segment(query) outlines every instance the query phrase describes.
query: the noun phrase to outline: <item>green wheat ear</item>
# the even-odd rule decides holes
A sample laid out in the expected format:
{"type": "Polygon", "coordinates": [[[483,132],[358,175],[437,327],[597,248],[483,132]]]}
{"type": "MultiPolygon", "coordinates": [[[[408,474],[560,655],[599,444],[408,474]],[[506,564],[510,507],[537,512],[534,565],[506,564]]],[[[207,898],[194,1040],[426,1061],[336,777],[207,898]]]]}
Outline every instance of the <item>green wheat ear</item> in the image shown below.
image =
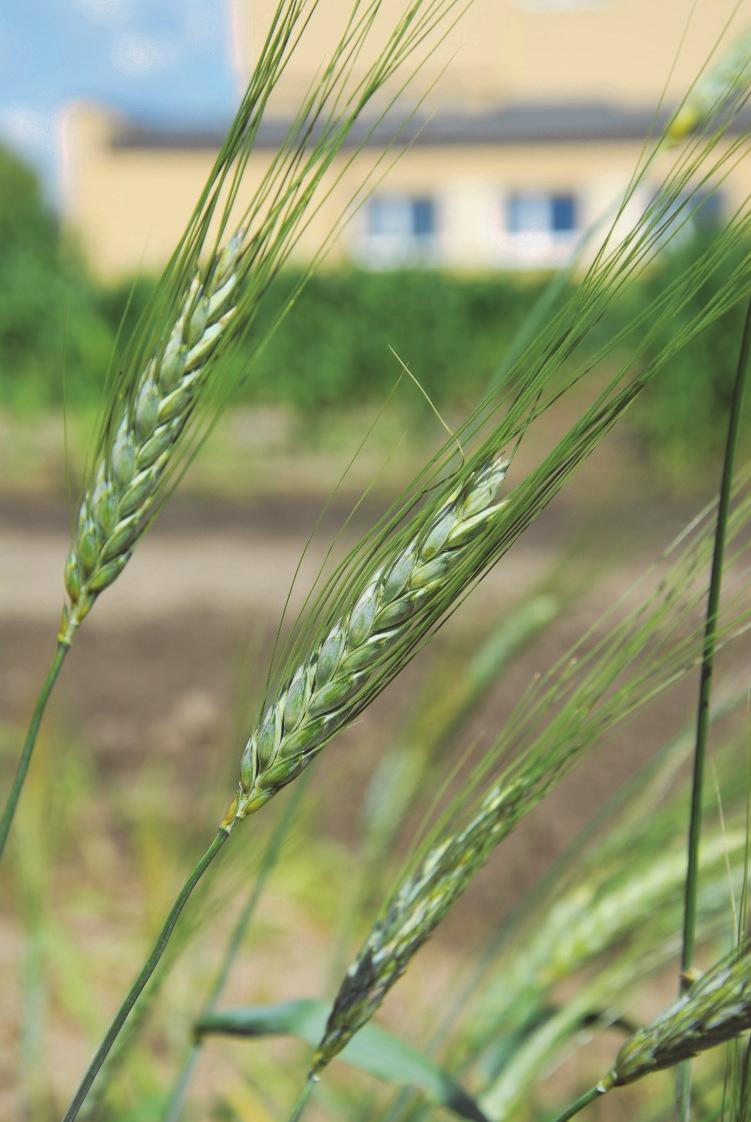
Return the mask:
{"type": "Polygon", "coordinates": [[[279,692],[249,740],[242,755],[238,791],[225,819],[227,825],[256,811],[301,772],[332,736],[351,720],[372,695],[375,680],[386,663],[434,621],[442,605],[445,585],[484,554],[488,538],[506,504],[498,501],[498,492],[507,473],[508,460],[498,455],[469,475],[465,483],[451,494],[424,527],[367,581],[365,588],[279,692]]]}
{"type": "Polygon", "coordinates": [[[205,282],[196,275],[162,353],[148,365],[141,378],[133,401],[127,405],[113,442],[97,466],[94,482],[82,498],[75,533],[65,568],[65,586],[69,601],[64,610],[59,642],[69,645],[75,632],[99,594],[113,582],[127,564],[134,545],[143,530],[176,445],[193,412],[207,376],[208,364],[223,338],[225,328],[237,310],[233,297],[238,283],[237,266],[244,249],[244,234],[240,230],[227,244],[205,282]]]}
{"type": "Polygon", "coordinates": [[[619,1052],[614,1065],[602,1084],[613,1087],[628,1084],[656,1071],[674,1066],[738,1035],[751,1027],[751,943],[747,940],[712,967],[691,986],[686,995],[626,1042],[619,1052]]]}
{"type": "Polygon", "coordinates": [[[555,1122],[568,1122],[599,1096],[615,1088],[633,1083],[657,1071],[676,1067],[707,1050],[736,1038],[751,1028],[751,941],[747,939],[715,964],[677,1001],[649,1024],[632,1035],[619,1051],[613,1066],[606,1076],[562,1113],[555,1122]]]}

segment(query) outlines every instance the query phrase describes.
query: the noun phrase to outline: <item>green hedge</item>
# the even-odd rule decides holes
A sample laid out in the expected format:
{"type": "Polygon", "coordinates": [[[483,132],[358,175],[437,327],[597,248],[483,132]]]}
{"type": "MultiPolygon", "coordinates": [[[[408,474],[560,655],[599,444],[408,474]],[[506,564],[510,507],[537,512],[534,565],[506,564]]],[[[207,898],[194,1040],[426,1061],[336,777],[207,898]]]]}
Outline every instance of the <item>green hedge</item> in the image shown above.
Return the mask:
{"type": "MultiPolygon", "coordinates": [[[[311,278],[296,304],[259,353],[254,354],[254,340],[264,338],[299,283],[299,274],[290,271],[278,278],[262,304],[262,310],[241,350],[247,375],[240,399],[251,402],[282,403],[307,411],[383,398],[399,373],[399,364],[389,350],[391,345],[431,395],[443,403],[473,399],[484,386],[544,285],[544,280],[526,281],[504,276],[466,279],[428,271],[371,272],[348,270],[323,272],[311,278]]],[[[141,283],[134,288],[127,284],[103,297],[102,310],[113,333],[129,298],[132,323],[148,298],[149,284],[141,283]]]]}
{"type": "MultiPolygon", "coordinates": [[[[384,398],[400,369],[388,348],[393,346],[439,405],[466,406],[482,391],[547,280],[499,274],[471,279],[427,271],[365,272],[350,269],[324,272],[314,277],[266,347],[250,362],[254,339],[262,338],[300,279],[292,271],[278,278],[239,356],[248,374],[240,399],[249,402],[282,403],[305,413],[384,398]]],[[[0,407],[34,412],[59,407],[64,399],[74,406],[96,403],[113,350],[117,330],[127,305],[126,334],[148,301],[154,283],[148,280],[103,289],[92,282],[74,251],[64,243],[32,173],[0,149],[0,347],[0,407]]],[[[632,424],[648,455],[683,472],[713,453],[722,438],[725,407],[737,351],[741,314],[740,309],[703,335],[675,365],[664,372],[635,409],[632,424]]],[[[625,323],[639,309],[649,307],[660,288],[685,266],[696,246],[687,246],[663,259],[598,328],[601,337],[625,323]]],[[[709,287],[684,314],[698,316],[709,287]]]]}
{"type": "MultiPolygon", "coordinates": [[[[472,279],[422,271],[370,273],[348,270],[314,276],[298,301],[261,353],[246,364],[250,374],[240,398],[249,402],[282,403],[306,412],[365,401],[382,400],[399,371],[389,347],[393,347],[440,406],[462,406],[473,402],[486,385],[546,282],[506,274],[472,279]]],[[[650,387],[631,413],[632,432],[642,443],[645,456],[673,475],[693,474],[720,449],[744,311],[740,307],[702,334],[650,387]]],[[[685,269],[698,248],[694,243],[666,256],[598,326],[594,342],[602,343],[640,311],[651,306],[661,289],[685,269]]],[[[143,283],[134,290],[124,287],[101,298],[110,331],[116,330],[126,298],[130,294],[133,317],[148,297],[149,286],[143,283]]],[[[272,318],[292,292],[299,277],[289,273],[278,280],[255,327],[254,337],[262,337],[272,318]]],[[[647,353],[657,353],[680,324],[671,321],[654,336],[647,353]]],[[[714,286],[709,283],[683,314],[688,318],[698,317],[714,286]]],[[[415,405],[424,408],[415,390],[415,405]]]]}
{"type": "Polygon", "coordinates": [[[55,219],[43,200],[36,176],[14,157],[0,148],[0,370],[0,405],[27,411],[36,411],[59,405],[65,397],[73,404],[90,401],[99,391],[102,375],[112,351],[112,331],[99,306],[99,294],[88,280],[79,257],[62,241],[55,219]]]}

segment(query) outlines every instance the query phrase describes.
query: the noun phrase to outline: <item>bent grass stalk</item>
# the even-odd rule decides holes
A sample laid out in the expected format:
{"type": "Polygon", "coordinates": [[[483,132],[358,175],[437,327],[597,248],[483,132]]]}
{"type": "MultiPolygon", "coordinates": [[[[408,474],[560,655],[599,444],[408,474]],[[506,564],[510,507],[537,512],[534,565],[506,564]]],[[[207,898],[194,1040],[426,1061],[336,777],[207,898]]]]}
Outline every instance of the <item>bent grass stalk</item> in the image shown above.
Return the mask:
{"type": "MultiPolygon", "coordinates": [[[[706,758],[711,714],[712,688],[715,659],[717,622],[722,586],[726,538],[732,491],[732,482],[739,437],[751,347],[751,301],[745,318],[738,362],[731,399],[722,473],[707,608],[703,654],[700,678],[687,849],[687,859],[681,964],[680,992],[685,992],[690,983],[695,940],[698,882],[706,758]]],[[[690,1110],[690,1064],[685,1064],[677,1073],[676,1092],[679,1120],[688,1122],[690,1110]]]]}

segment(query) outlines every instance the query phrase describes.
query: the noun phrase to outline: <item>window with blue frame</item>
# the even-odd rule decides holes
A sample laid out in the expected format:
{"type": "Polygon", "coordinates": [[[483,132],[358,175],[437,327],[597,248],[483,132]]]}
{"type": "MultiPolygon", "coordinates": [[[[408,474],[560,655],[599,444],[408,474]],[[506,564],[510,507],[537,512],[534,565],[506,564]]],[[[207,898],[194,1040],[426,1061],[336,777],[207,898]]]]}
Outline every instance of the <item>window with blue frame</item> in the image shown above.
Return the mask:
{"type": "Polygon", "coordinates": [[[575,233],[578,228],[578,204],[574,194],[565,192],[515,191],[506,198],[506,231],[512,235],[535,234],[569,235],[575,233]]]}

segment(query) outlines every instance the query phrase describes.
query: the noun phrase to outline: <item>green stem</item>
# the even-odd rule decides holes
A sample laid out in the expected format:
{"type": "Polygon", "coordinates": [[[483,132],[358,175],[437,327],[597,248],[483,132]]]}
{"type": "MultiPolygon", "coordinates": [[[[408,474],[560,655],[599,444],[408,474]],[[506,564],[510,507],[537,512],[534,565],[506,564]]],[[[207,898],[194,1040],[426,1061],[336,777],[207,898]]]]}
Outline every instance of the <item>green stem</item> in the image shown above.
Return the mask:
{"type": "Polygon", "coordinates": [[[93,1083],[141,993],[154,972],[165,950],[181,913],[193,890],[229,836],[227,829],[220,828],[212,842],[191,872],[177,897],[149,956],[120,1007],[84,1076],[78,1089],[64,1117],[63,1122],[74,1122],[87,1097],[93,1083]]]}
{"type": "Polygon", "coordinates": [[[13,781],[0,822],[0,858],[2,857],[28,770],[44,712],[53,688],[56,682],[65,657],[70,647],[69,643],[58,642],[52,663],[39,693],[26,736],[13,781]]]}
{"type": "Polygon", "coordinates": [[[297,1101],[289,1118],[289,1122],[300,1122],[308,1102],[318,1082],[318,1076],[309,1076],[297,1101]]]}
{"type": "MultiPolygon", "coordinates": [[[[310,772],[304,775],[294,791],[270,839],[252,889],[230,936],[225,953],[204,1006],[197,1020],[200,1021],[214,1011],[226,984],[232,967],[243,943],[263,890],[280,853],[284,838],[293,820],[300,801],[307,788],[310,772]]],[[[186,1055],[167,1102],[163,1122],[177,1122],[182,1108],[193,1071],[197,1063],[203,1041],[201,1037],[196,1036],[186,1055]]]]}
{"type": "MultiPolygon", "coordinates": [[[[687,852],[687,868],[684,895],[684,911],[681,965],[680,994],[690,987],[696,934],[699,856],[705,771],[716,642],[717,620],[721,593],[727,526],[731,501],[733,472],[739,437],[751,346],[751,302],[746,315],[731,402],[720,488],[707,608],[699,692],[687,852]]],[[[687,1122],[690,1110],[690,1061],[679,1067],[677,1077],[677,1112],[680,1122],[687,1122]]]]}
{"type": "Polygon", "coordinates": [[[607,1088],[602,1084],[597,1084],[581,1096],[574,1102],[555,1119],[555,1122],[567,1122],[599,1097],[607,1092],[607,1088]]]}

